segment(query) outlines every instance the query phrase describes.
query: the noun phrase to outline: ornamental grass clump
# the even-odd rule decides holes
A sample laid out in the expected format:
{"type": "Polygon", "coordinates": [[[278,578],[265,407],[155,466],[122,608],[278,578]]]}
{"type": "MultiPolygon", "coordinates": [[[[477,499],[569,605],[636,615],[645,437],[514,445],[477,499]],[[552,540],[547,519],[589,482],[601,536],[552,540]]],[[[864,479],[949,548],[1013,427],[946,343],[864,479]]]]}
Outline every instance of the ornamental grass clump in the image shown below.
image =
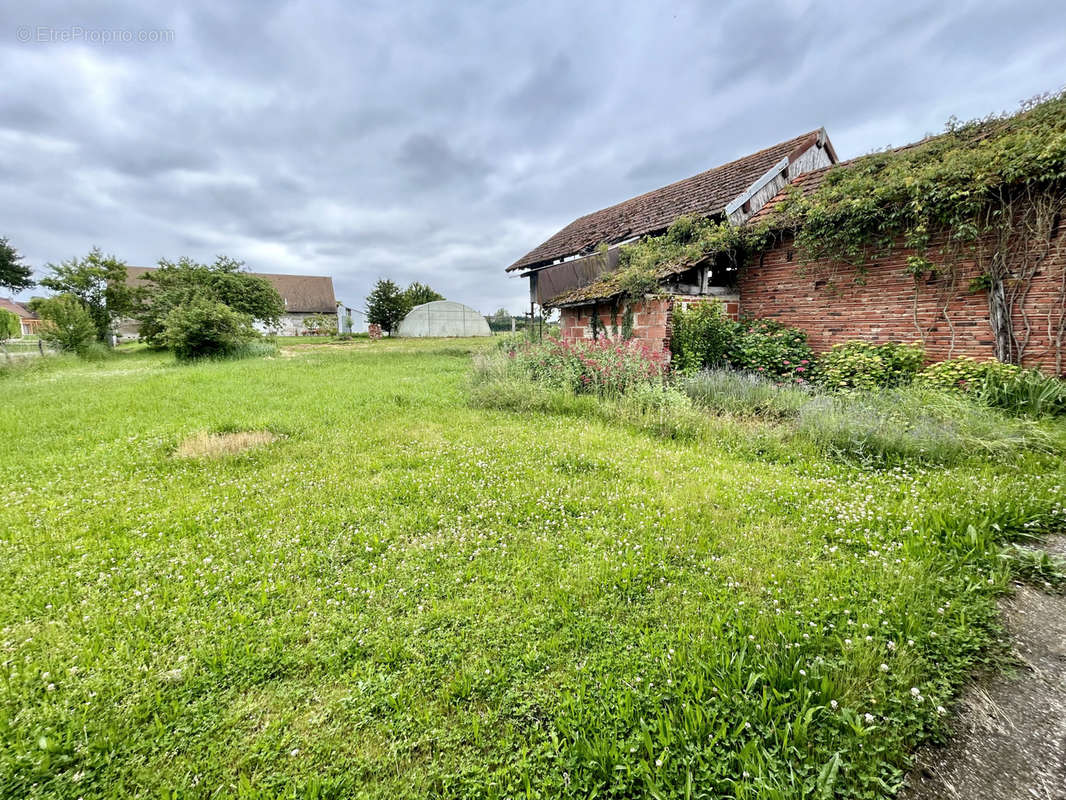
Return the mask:
{"type": "Polygon", "coordinates": [[[699,407],[715,413],[741,417],[749,416],[779,419],[795,417],[803,406],[811,400],[812,392],[810,384],[780,383],[757,373],[720,369],[706,370],[682,379],[680,386],[687,396],[699,407]]]}
{"type": "Polygon", "coordinates": [[[979,402],[1014,413],[1036,417],[1066,414],[1066,381],[1042,374],[1038,371],[996,361],[979,361],[970,357],[960,357],[931,365],[918,376],[917,383],[923,386],[966,396],[979,402]]]}
{"type": "Polygon", "coordinates": [[[1016,455],[1024,450],[1049,451],[1052,446],[1048,436],[1030,422],[1011,418],[993,409],[983,407],[950,395],[916,388],[906,388],[873,392],[818,396],[802,407],[795,422],[795,431],[823,450],[846,460],[875,463],[955,463],[971,457],[998,458],[1016,455]]]}

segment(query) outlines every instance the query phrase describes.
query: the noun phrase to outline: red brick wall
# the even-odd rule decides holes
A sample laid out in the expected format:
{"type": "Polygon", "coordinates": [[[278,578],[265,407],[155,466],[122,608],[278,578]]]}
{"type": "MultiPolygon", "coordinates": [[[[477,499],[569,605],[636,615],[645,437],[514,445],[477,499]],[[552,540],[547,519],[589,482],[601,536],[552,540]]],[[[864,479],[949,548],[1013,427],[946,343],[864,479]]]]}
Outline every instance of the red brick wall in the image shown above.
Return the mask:
{"type": "MultiPolygon", "coordinates": [[[[918,281],[905,272],[907,257],[915,252],[901,248],[869,265],[860,285],[854,280],[859,274],[854,266],[822,262],[801,266],[789,239],[759,255],[739,273],[741,312],[747,316],[771,318],[806,331],[815,352],[827,350],[834,344],[857,339],[875,342],[923,340],[930,362],[963,355],[984,359],[995,358],[994,337],[990,326],[986,291],[969,292],[970,280],[981,272],[972,259],[956,265],[954,283],[949,269],[933,279],[927,274],[918,281]]],[[[1056,348],[1049,334],[1049,315],[1057,321],[1066,254],[1060,251],[1040,268],[1023,306],[1030,325],[1029,341],[1023,353],[1024,363],[1050,371],[1056,370],[1056,348]]],[[[1019,308],[1014,322],[1017,335],[1024,337],[1025,321],[1019,308]]]]}
{"type": "MultiPolygon", "coordinates": [[[[670,300],[666,298],[654,298],[633,303],[633,338],[645,341],[653,350],[666,349],[668,345],[668,332],[670,308],[670,300]]],[[[561,309],[561,337],[565,340],[592,339],[592,320],[594,305],[561,309]]],[[[598,316],[603,330],[610,337],[615,337],[611,305],[601,303],[598,307],[598,316]]],[[[624,308],[620,306],[617,312],[617,325],[620,336],[624,315],[624,308]]]]}
{"type": "MultiPolygon", "coordinates": [[[[676,299],[672,297],[662,297],[633,302],[633,338],[645,342],[652,350],[669,349],[672,311],[676,299]]],[[[561,309],[561,338],[570,341],[592,337],[592,320],[594,305],[561,309]]],[[[599,304],[598,316],[602,326],[601,331],[611,338],[615,337],[613,316],[610,304],[599,304]]],[[[736,297],[722,299],[729,315],[736,319],[739,313],[739,303],[736,297]]],[[[620,337],[625,309],[620,305],[617,312],[617,325],[620,337]]],[[[705,302],[716,298],[686,298],[687,302],[705,302]]]]}

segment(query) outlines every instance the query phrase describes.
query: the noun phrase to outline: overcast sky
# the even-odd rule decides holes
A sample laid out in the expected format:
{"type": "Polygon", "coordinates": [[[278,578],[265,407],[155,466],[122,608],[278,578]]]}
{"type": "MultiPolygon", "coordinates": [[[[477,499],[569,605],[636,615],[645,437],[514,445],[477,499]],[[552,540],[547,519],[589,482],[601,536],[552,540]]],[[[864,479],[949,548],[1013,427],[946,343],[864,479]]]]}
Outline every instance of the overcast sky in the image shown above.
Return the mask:
{"type": "Polygon", "coordinates": [[[524,280],[506,277],[504,268],[575,217],[824,125],[842,159],[939,131],[950,115],[967,118],[1016,107],[1019,100],[1066,85],[1066,2],[1044,2],[733,2],[480,2],[286,3],[212,0],[171,11],[166,5],[0,2],[0,229],[36,269],[100,247],[134,265],[152,265],[161,257],[234,255],[256,271],[333,275],[338,299],[359,308],[376,277],[421,281],[488,314],[501,305],[518,312],[529,302],[524,280]]]}

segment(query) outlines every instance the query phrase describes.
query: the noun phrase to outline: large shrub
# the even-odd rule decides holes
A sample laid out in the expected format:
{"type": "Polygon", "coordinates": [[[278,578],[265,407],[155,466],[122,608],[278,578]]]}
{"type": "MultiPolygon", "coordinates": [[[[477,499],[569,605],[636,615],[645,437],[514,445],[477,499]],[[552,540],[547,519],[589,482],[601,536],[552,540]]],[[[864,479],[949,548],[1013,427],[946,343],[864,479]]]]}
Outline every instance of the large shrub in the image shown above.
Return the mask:
{"type": "Polygon", "coordinates": [[[620,396],[640,384],[662,382],[669,363],[669,354],[664,351],[654,351],[642,342],[634,340],[623,341],[604,339],[570,342],[553,339],[513,351],[508,354],[517,369],[532,379],[554,387],[566,388],[577,394],[589,393],[604,396],[620,396]]]}
{"type": "Polygon", "coordinates": [[[733,368],[753,372],[780,380],[802,383],[809,381],[812,366],[813,354],[807,342],[806,333],[800,329],[787,327],[775,321],[766,319],[754,319],[740,322],[727,352],[727,359],[733,368]]]}
{"type": "Polygon", "coordinates": [[[21,336],[21,323],[19,317],[15,314],[5,309],[0,309],[0,341],[18,338],[21,336]]]}
{"type": "Polygon", "coordinates": [[[243,345],[259,336],[252,327],[251,317],[236,311],[221,302],[200,298],[178,306],[171,310],[165,319],[163,338],[165,345],[173,351],[180,361],[200,358],[233,356],[239,353],[243,345]]]}
{"type": "Polygon", "coordinates": [[[676,306],[673,312],[672,323],[671,347],[673,368],[680,373],[692,373],[698,370],[723,366],[726,362],[727,353],[736,332],[736,324],[726,315],[720,302],[711,301],[676,306]]]}
{"type": "Polygon", "coordinates": [[[75,296],[68,294],[61,294],[37,303],[36,311],[45,322],[41,327],[41,338],[63,351],[85,356],[89,354],[90,347],[96,339],[97,327],[92,315],[83,303],[75,296]]]}
{"type": "Polygon", "coordinates": [[[1043,375],[1038,371],[996,361],[979,361],[970,357],[960,357],[931,365],[918,376],[917,382],[923,386],[966,395],[985,404],[1013,412],[1035,416],[1066,413],[1066,383],[1059,379],[1043,375]]]}
{"type": "Polygon", "coordinates": [[[924,349],[920,343],[908,344],[893,342],[875,344],[863,341],[851,341],[836,345],[828,352],[819,357],[815,376],[818,383],[830,389],[842,390],[853,389],[866,390],[894,387],[909,384],[921,368],[924,358],[924,349]]]}

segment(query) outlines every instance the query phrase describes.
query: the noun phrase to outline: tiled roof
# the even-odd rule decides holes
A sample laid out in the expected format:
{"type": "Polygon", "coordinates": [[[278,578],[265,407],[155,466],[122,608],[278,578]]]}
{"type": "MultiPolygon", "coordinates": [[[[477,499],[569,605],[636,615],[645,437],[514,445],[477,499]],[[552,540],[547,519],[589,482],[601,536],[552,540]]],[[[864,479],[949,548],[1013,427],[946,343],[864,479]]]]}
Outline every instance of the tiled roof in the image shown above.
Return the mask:
{"type": "Polygon", "coordinates": [[[22,304],[10,298],[0,298],[0,309],[8,311],[15,314],[21,318],[28,319],[38,319],[37,315],[22,304]]]}
{"type": "Polygon", "coordinates": [[[544,265],[560,258],[590,251],[602,243],[612,244],[633,237],[665,230],[677,217],[688,214],[710,216],[722,213],[727,204],[743,192],[772,166],[786,156],[793,160],[818,141],[820,131],[812,131],[718,167],[579,218],[568,225],[507,268],[507,272],[544,265]]]}
{"type": "MultiPolygon", "coordinates": [[[[267,280],[279,293],[285,302],[286,311],[296,313],[336,313],[336,303],[331,276],[311,276],[284,274],[248,273],[267,280]]],[[[140,283],[146,273],[154,272],[158,268],[138,267],[127,267],[127,281],[132,284],[140,283]]]]}

